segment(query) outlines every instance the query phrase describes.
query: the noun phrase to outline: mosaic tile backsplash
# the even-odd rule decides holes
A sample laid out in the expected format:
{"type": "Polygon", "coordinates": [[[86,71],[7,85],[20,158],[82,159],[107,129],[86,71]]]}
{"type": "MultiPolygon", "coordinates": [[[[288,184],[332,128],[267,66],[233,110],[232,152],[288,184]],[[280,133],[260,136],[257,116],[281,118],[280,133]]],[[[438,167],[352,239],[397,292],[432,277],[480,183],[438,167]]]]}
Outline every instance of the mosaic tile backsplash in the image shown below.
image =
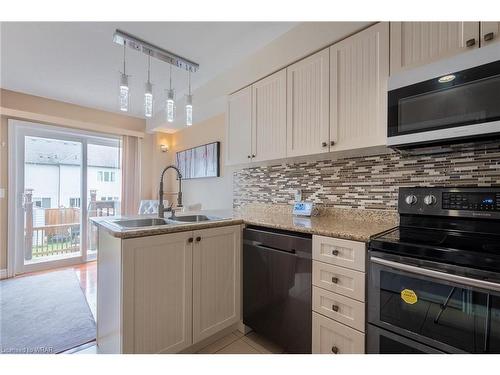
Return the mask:
{"type": "Polygon", "coordinates": [[[295,191],[301,188],[304,200],[311,201],[319,205],[344,208],[379,209],[396,210],[398,188],[404,186],[500,186],[500,141],[486,141],[488,142],[460,144],[445,147],[419,150],[418,155],[393,153],[329,160],[252,167],[234,171],[233,182],[233,206],[237,208],[248,203],[293,203],[295,191]]]}

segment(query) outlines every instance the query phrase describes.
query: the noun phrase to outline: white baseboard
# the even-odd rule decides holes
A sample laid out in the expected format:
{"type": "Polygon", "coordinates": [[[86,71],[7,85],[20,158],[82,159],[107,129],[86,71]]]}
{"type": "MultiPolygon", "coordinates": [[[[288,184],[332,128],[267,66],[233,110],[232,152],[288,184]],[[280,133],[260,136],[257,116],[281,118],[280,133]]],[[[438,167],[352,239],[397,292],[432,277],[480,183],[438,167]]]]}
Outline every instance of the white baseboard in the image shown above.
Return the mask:
{"type": "Polygon", "coordinates": [[[7,269],[0,269],[0,280],[3,279],[7,278],[7,269]]]}

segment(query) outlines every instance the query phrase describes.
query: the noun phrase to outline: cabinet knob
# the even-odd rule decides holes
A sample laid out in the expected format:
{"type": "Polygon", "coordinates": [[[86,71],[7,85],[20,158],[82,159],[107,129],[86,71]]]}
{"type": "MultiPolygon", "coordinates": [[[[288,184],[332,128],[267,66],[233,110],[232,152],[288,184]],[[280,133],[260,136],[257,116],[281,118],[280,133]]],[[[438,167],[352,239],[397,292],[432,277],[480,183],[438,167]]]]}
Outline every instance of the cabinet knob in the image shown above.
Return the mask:
{"type": "Polygon", "coordinates": [[[491,32],[484,35],[484,40],[487,41],[494,39],[494,34],[495,33],[491,32]]]}
{"type": "Polygon", "coordinates": [[[330,146],[334,146],[335,145],[335,141],[330,141],[330,146]]]}
{"type": "Polygon", "coordinates": [[[339,251],[337,250],[332,250],[332,255],[334,256],[338,256],[339,255],[339,251]]]}
{"type": "Polygon", "coordinates": [[[331,346],[333,347],[331,349],[332,353],[337,354],[339,353],[339,349],[335,346],[331,346]]]}
{"type": "Polygon", "coordinates": [[[327,142],[322,142],[322,147],[327,147],[328,143],[327,145],[327,142]]]}
{"type": "Polygon", "coordinates": [[[339,308],[339,306],[337,305],[332,305],[332,309],[334,312],[338,312],[339,308]]]}
{"type": "Polygon", "coordinates": [[[466,45],[467,47],[471,47],[475,45],[476,43],[475,38],[471,38],[473,39],[470,39],[466,41],[466,45]]]}
{"type": "Polygon", "coordinates": [[[193,242],[193,238],[191,237],[189,238],[188,239],[188,243],[192,243],[193,242]]]}
{"type": "Polygon", "coordinates": [[[251,157],[251,155],[248,155],[247,158],[250,159],[251,157]]]}
{"type": "Polygon", "coordinates": [[[196,242],[200,242],[201,241],[201,237],[197,236],[199,237],[196,237],[196,242]]]}
{"type": "Polygon", "coordinates": [[[337,277],[332,277],[332,283],[337,284],[339,280],[337,277]]]}
{"type": "Polygon", "coordinates": [[[252,154],[251,157],[254,158],[257,156],[254,154],[252,154]]]}

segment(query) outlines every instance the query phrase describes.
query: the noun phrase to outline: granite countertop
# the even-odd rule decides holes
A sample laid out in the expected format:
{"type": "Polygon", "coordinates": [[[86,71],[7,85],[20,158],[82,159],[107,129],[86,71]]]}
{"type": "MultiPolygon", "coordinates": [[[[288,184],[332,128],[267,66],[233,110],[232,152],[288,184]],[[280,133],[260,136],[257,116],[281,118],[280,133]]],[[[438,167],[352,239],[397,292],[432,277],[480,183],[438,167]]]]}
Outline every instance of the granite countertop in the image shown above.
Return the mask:
{"type": "Polygon", "coordinates": [[[332,209],[322,210],[319,215],[308,218],[294,217],[288,206],[277,207],[277,205],[269,205],[265,207],[255,207],[237,210],[213,210],[179,213],[178,216],[193,214],[200,214],[218,216],[221,220],[192,223],[177,223],[168,225],[142,228],[133,228],[123,229],[115,225],[113,221],[120,220],[151,217],[155,215],[145,216],[131,216],[99,217],[91,218],[92,221],[106,230],[115,237],[124,239],[202,229],[241,224],[256,225],[272,228],[326,236],[357,241],[368,242],[371,236],[394,227],[398,225],[398,217],[396,212],[383,210],[341,209],[332,209]]]}

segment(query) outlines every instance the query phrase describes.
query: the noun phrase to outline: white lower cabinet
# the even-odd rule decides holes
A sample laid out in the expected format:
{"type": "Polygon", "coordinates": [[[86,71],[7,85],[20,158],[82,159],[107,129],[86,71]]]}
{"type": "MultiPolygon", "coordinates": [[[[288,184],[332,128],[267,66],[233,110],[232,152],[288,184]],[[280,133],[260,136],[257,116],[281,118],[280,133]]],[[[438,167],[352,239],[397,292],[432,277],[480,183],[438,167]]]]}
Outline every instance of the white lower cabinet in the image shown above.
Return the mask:
{"type": "Polygon", "coordinates": [[[198,342],[239,321],[241,306],[240,300],[241,246],[241,231],[228,226],[218,228],[194,231],[193,264],[193,343],[198,342]]]}
{"type": "Polygon", "coordinates": [[[366,243],[314,235],[313,240],[313,270],[312,281],[313,285],[312,302],[312,354],[329,354],[365,353],[365,290],[366,276],[365,271],[366,243]]]}
{"type": "Polygon", "coordinates": [[[121,240],[100,229],[99,233],[98,270],[98,299],[97,342],[100,353],[177,353],[239,321],[241,317],[241,264],[241,225],[199,230],[121,240]]]}
{"type": "Polygon", "coordinates": [[[313,312],[312,321],[312,350],[313,354],[361,354],[365,352],[365,337],[364,333],[359,332],[333,320],[325,317],[317,313],[313,312]]]}
{"type": "Polygon", "coordinates": [[[174,353],[186,348],[192,344],[192,260],[193,247],[189,240],[192,236],[192,232],[183,232],[178,233],[123,240],[122,286],[123,294],[123,353],[174,353]]]}

